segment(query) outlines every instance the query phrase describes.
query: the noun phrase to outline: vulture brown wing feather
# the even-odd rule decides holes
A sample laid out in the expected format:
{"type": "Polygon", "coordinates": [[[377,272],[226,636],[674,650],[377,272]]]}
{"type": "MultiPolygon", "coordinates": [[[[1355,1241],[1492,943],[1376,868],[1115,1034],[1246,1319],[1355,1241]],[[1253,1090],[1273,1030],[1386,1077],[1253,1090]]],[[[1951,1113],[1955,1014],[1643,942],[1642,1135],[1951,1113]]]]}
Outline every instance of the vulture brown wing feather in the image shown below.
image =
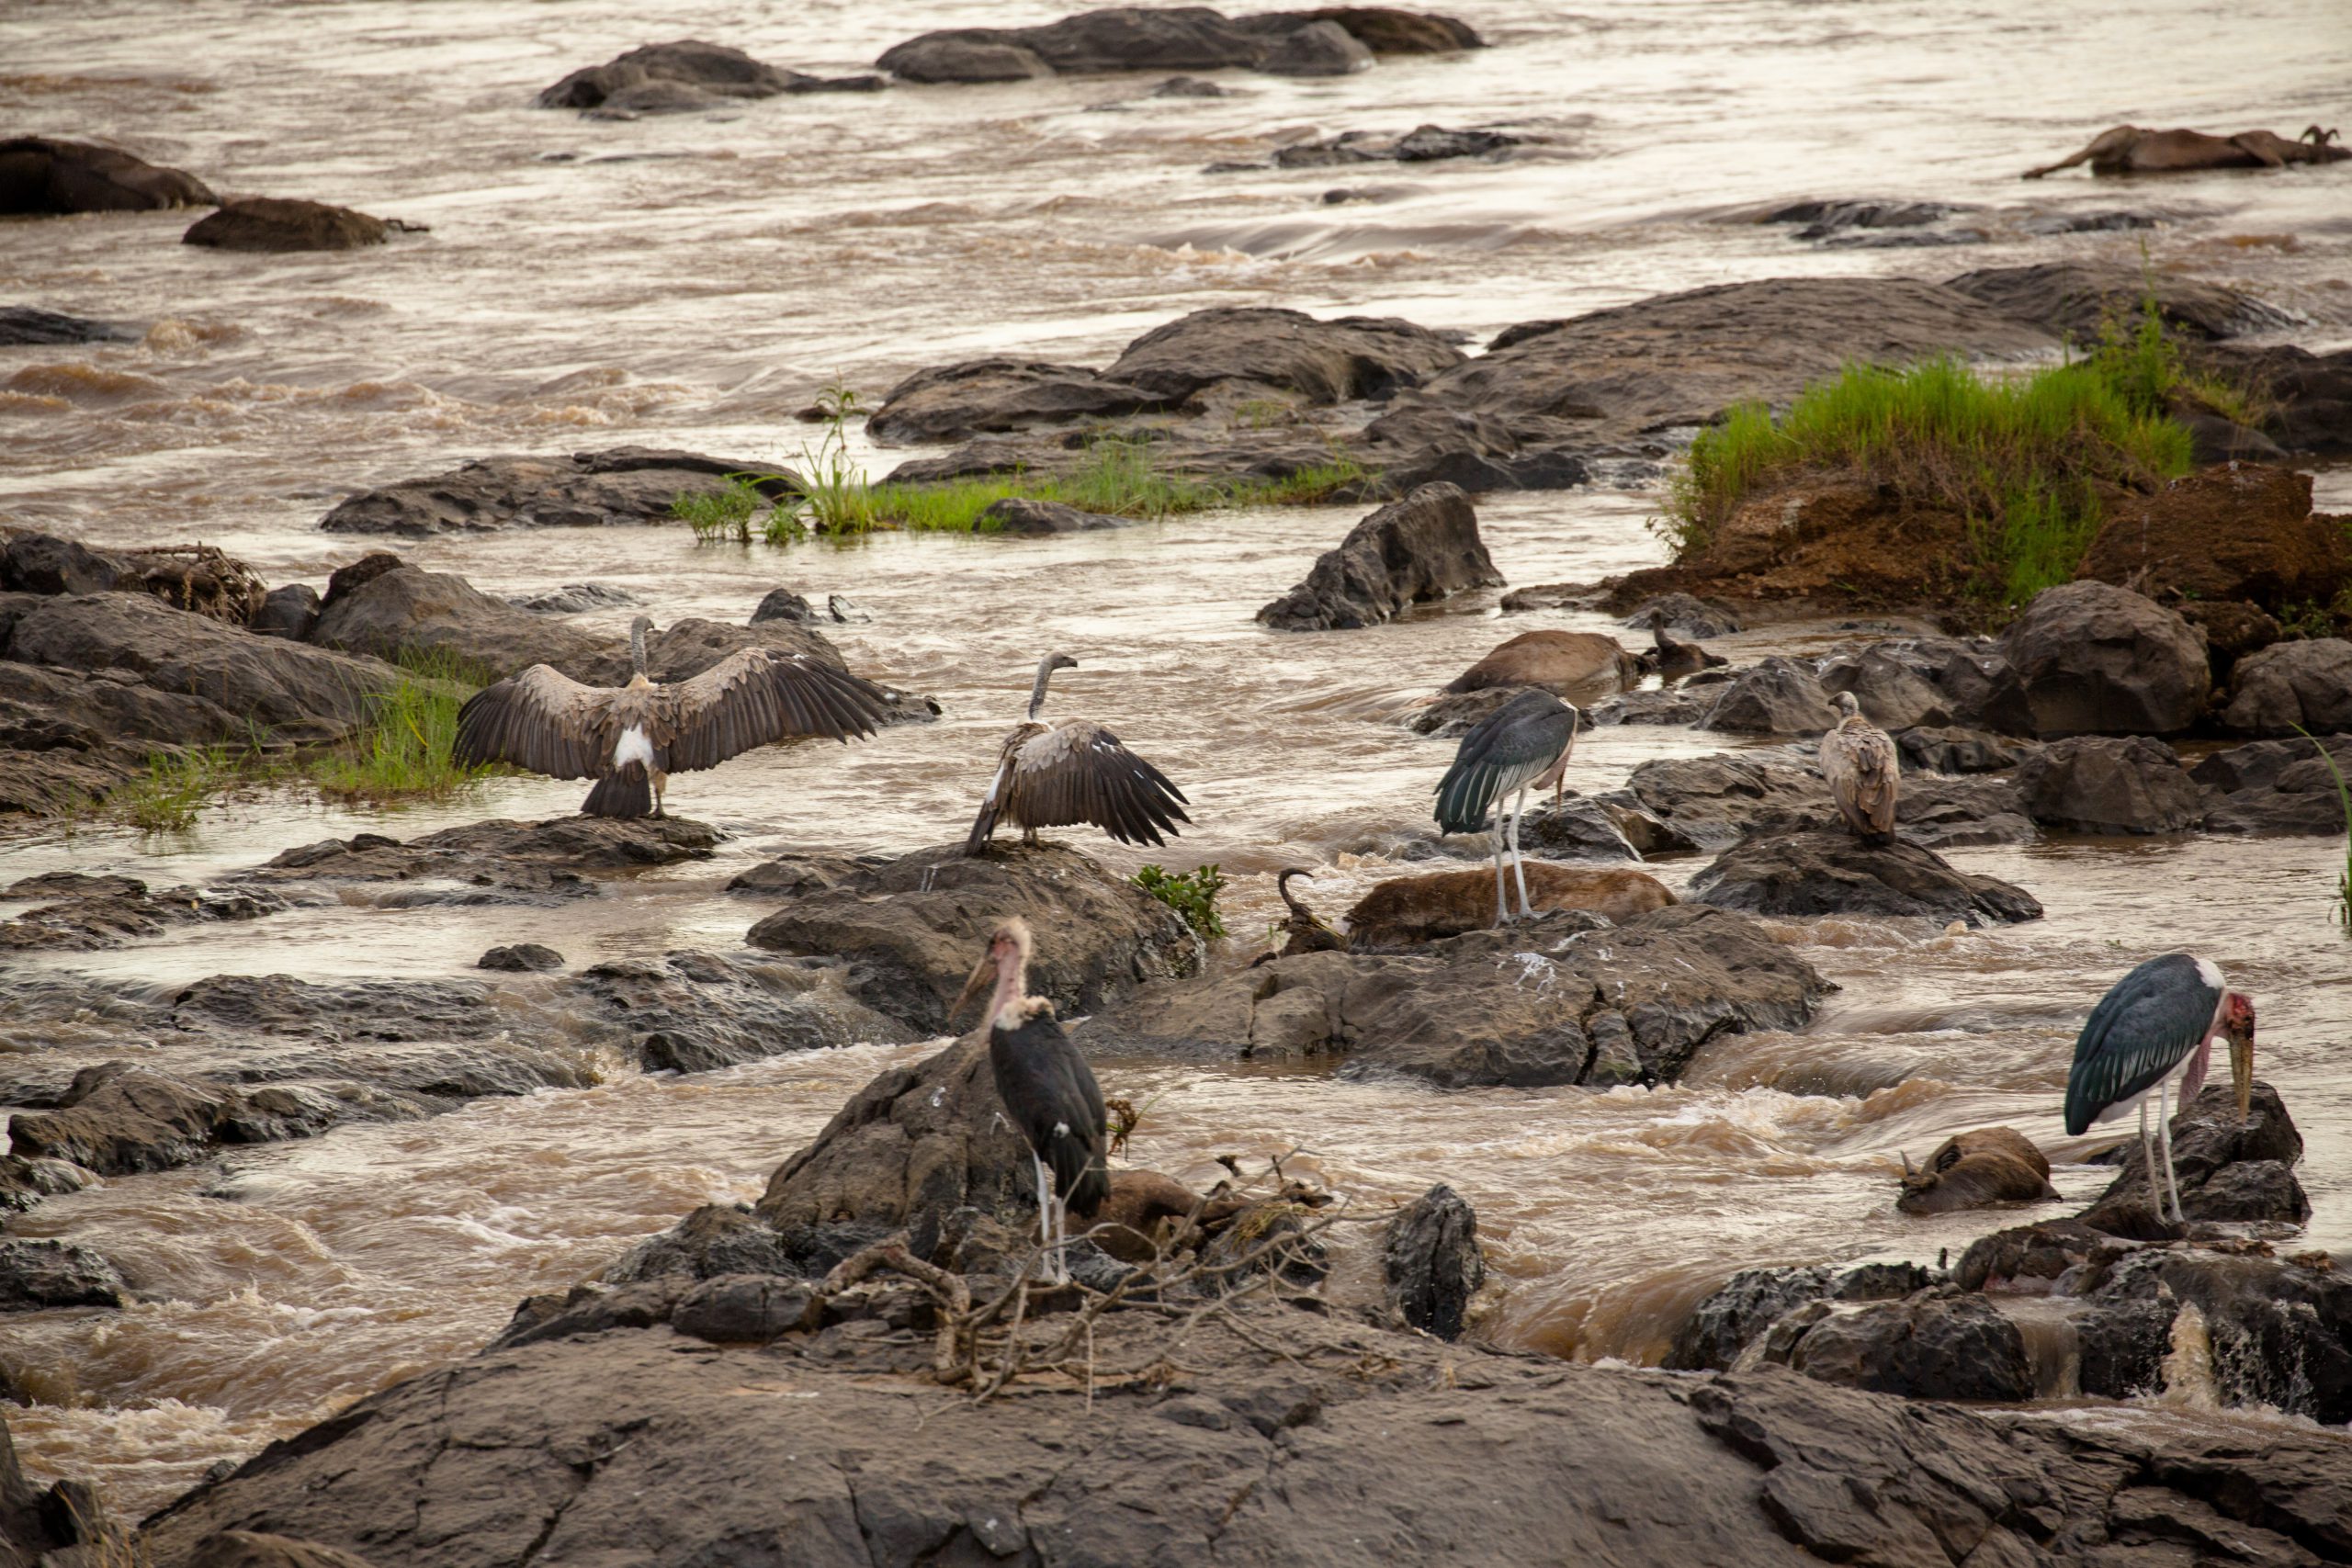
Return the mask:
{"type": "Polygon", "coordinates": [[[790,737],[815,735],[836,739],[870,734],[884,710],[880,691],[863,680],[805,656],[783,655],[765,649],[748,649],[733,653],[698,674],[669,687],[672,739],[668,762],[672,772],[707,769],[752,749],[790,737]]]}
{"type": "Polygon", "coordinates": [[[546,664],[538,664],[481,690],[461,707],[452,753],[458,761],[473,765],[501,761],[554,779],[574,779],[600,775],[605,749],[603,737],[615,691],[576,682],[546,664]]]}

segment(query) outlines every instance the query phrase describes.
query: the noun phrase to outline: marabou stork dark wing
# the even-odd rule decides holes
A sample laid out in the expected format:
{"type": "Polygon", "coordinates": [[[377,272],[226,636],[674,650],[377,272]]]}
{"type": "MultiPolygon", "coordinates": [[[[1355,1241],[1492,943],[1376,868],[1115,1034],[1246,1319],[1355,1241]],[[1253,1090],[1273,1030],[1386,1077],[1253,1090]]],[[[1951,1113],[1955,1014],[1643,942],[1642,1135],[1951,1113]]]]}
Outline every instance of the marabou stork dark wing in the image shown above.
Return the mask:
{"type": "Polygon", "coordinates": [[[1575,710],[1546,692],[1532,691],[1520,694],[1468,731],[1461,740],[1455,759],[1437,786],[1436,819],[1442,833],[1479,830],[1497,799],[1545,773],[1572,741],[1576,724],[1575,710]]]}
{"type": "Polygon", "coordinates": [[[475,765],[502,761],[549,777],[567,779],[598,776],[603,771],[608,747],[603,731],[614,689],[584,685],[543,664],[538,664],[481,690],[461,706],[452,753],[457,761],[475,765]]]}
{"type": "Polygon", "coordinates": [[[1012,818],[1030,829],[1086,823],[1101,828],[1118,842],[1160,844],[1178,831],[1174,824],[1190,820],[1183,808],[1187,797],[1155,767],[1125,748],[1117,736],[1099,724],[1080,720],[1045,726],[1009,750],[1010,779],[1001,766],[997,789],[1009,791],[1012,818]]]}
{"type": "Polygon", "coordinates": [[[2175,953],[2144,962],[2119,981],[2094,1008],[2077,1041],[2064,1106],[2067,1134],[2080,1136],[2105,1110],[2143,1093],[2182,1063],[2207,1036],[2224,991],[2209,978],[2209,969],[2192,955],[2175,953]]]}
{"type": "Polygon", "coordinates": [[[1009,1116],[1052,1173],[1055,1190],[1079,1216],[1091,1215],[1108,1196],[1106,1106],[1091,1067],[1048,1011],[1039,1010],[1016,1030],[990,1029],[990,1058],[999,1092],[1009,1116]]]}
{"type": "Polygon", "coordinates": [[[664,687],[669,725],[667,771],[706,770],[751,749],[786,738],[814,736],[841,740],[871,734],[888,709],[880,688],[833,665],[807,655],[748,648],[735,652],[696,675],[664,687]]]}

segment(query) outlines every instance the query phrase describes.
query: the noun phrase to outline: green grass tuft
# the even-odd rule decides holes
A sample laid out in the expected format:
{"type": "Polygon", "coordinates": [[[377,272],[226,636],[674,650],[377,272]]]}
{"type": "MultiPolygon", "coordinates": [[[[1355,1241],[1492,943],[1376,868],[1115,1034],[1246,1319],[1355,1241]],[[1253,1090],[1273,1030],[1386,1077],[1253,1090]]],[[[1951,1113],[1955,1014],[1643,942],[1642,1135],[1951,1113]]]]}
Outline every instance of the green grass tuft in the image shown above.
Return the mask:
{"type": "Polygon", "coordinates": [[[1216,863],[1209,863],[1190,873],[1170,873],[1155,864],[1143,865],[1132,879],[1135,886],[1171,908],[1191,930],[1205,941],[1220,939],[1227,933],[1216,907],[1216,897],[1227,884],[1216,863]]]}
{"type": "Polygon", "coordinates": [[[458,711],[473,688],[488,682],[493,672],[448,650],[403,649],[396,659],[404,674],[390,690],[368,694],[367,717],[346,738],[312,761],[309,776],[322,795],[343,801],[385,805],[412,800],[443,800],[466,793],[500,770],[496,765],[468,766],[453,759],[458,711]]]}
{"type": "Polygon", "coordinates": [[[144,770],[108,795],[107,804],[111,814],[145,834],[186,833],[193,828],[201,807],[218,792],[235,783],[239,775],[239,757],[229,746],[221,745],[150,754],[144,770]]]}

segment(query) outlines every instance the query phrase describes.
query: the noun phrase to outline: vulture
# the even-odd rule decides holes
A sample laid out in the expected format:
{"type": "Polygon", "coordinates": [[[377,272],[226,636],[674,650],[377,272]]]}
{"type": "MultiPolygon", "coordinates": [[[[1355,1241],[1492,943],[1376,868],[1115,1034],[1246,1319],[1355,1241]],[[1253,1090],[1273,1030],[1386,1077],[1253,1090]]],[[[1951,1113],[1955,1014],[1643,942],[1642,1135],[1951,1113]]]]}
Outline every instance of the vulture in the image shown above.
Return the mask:
{"type": "Polygon", "coordinates": [[[462,705],[452,755],[472,766],[499,761],[557,779],[597,779],[581,809],[586,815],[619,818],[662,818],[662,795],[670,773],[710,768],[746,750],[784,739],[814,735],[841,740],[870,735],[888,711],[883,689],[820,660],[762,648],[741,649],[685,681],[655,682],[646,673],[649,618],[639,615],[630,625],[631,678],[620,688],[588,686],[540,663],[485,688],[462,705]]]}
{"type": "Polygon", "coordinates": [[[1841,720],[1823,736],[1818,751],[1819,762],[1838,811],[1851,830],[1866,843],[1881,846],[1894,841],[1899,773],[1897,748],[1890,736],[1861,715],[1857,698],[1849,692],[1838,693],[1833,701],[1841,720]]]}
{"type": "Polygon", "coordinates": [[[1025,720],[1012,730],[1001,746],[999,765],[964,849],[967,855],[982,854],[1000,823],[1022,828],[1023,844],[1036,844],[1036,829],[1083,823],[1100,827],[1118,842],[1162,845],[1178,822],[1190,823],[1184,794],[1102,726],[1087,720],[1041,721],[1039,716],[1052,672],[1078,665],[1069,656],[1052,652],[1040,660],[1025,720]]]}

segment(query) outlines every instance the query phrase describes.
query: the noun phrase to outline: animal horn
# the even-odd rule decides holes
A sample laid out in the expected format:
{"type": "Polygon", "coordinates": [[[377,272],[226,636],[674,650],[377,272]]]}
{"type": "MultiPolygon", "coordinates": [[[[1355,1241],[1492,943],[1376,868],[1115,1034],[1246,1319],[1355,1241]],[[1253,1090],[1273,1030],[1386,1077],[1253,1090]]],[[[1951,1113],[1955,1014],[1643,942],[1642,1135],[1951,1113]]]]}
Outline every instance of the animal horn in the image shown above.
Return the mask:
{"type": "Polygon", "coordinates": [[[1906,1151],[1900,1151],[1904,1168],[1904,1173],[1905,1180],[1916,1179],[1917,1173],[1906,1151]]]}

